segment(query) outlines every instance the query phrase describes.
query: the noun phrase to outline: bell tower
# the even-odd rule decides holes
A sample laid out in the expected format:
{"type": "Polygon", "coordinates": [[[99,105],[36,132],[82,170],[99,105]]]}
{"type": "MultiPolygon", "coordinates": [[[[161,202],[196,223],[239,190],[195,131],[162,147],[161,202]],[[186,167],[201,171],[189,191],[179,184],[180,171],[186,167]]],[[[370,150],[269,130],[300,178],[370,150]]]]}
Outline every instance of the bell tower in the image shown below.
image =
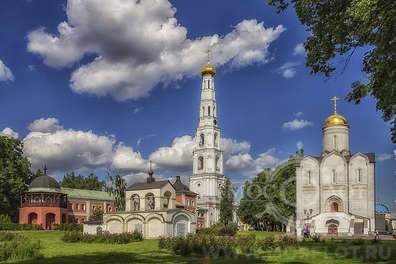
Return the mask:
{"type": "Polygon", "coordinates": [[[220,148],[220,130],[217,119],[217,108],[215,94],[214,78],[216,71],[214,67],[210,65],[210,51],[208,51],[208,60],[206,66],[201,69],[202,81],[200,108],[199,124],[196,130],[195,143],[195,148],[193,152],[193,176],[190,177],[190,189],[194,192],[198,194],[197,206],[201,216],[205,218],[205,226],[209,226],[219,221],[220,213],[221,186],[225,183],[225,178],[223,174],[223,153],[220,148]]]}

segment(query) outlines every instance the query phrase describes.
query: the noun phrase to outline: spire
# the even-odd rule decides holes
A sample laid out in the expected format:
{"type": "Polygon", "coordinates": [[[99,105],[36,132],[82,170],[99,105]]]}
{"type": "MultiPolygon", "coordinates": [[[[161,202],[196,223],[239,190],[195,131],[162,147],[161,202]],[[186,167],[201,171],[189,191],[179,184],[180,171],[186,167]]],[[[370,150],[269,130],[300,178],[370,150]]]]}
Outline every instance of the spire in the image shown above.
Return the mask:
{"type": "Polygon", "coordinates": [[[209,48],[207,51],[207,64],[210,65],[210,54],[211,52],[209,48]]]}
{"type": "Polygon", "coordinates": [[[43,167],[44,175],[48,176],[47,175],[47,167],[45,163],[44,165],[44,169],[43,167]]]}
{"type": "Polygon", "coordinates": [[[155,182],[155,178],[153,176],[154,173],[152,169],[152,161],[150,160],[149,162],[150,166],[149,164],[149,169],[148,173],[149,177],[147,179],[147,183],[150,183],[155,182]]]}
{"type": "Polygon", "coordinates": [[[337,114],[336,110],[337,106],[337,100],[340,100],[340,98],[338,98],[335,96],[331,99],[329,100],[334,101],[334,114],[337,114]]]}
{"type": "Polygon", "coordinates": [[[206,74],[211,74],[213,77],[216,73],[216,69],[210,65],[210,54],[211,52],[208,48],[207,53],[207,62],[206,66],[201,69],[201,73],[203,77],[206,74]]]}

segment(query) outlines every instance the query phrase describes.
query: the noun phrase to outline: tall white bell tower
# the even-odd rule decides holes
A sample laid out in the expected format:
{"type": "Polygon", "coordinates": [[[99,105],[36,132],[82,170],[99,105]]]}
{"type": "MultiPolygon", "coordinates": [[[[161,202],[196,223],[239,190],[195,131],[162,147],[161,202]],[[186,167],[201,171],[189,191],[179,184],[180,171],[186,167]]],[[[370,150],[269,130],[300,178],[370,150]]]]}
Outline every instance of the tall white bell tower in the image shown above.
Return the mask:
{"type": "Polygon", "coordinates": [[[196,131],[195,142],[195,148],[193,152],[193,176],[190,177],[190,188],[193,192],[198,193],[198,198],[197,202],[198,210],[198,217],[204,220],[204,225],[207,227],[219,221],[220,215],[220,209],[221,187],[225,182],[225,178],[223,174],[223,154],[220,148],[220,131],[217,120],[217,110],[215,94],[214,77],[216,72],[215,68],[210,65],[210,53],[208,50],[208,61],[206,66],[202,68],[201,72],[202,76],[202,86],[200,106],[200,111],[199,124],[196,131]]]}

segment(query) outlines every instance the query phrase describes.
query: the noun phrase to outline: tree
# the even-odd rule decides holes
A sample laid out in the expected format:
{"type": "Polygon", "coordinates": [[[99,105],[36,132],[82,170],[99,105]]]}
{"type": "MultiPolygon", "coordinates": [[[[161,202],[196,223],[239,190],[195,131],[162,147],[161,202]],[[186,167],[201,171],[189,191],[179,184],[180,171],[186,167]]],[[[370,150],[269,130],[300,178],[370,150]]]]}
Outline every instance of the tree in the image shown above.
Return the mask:
{"type": "Polygon", "coordinates": [[[98,207],[95,207],[92,212],[92,213],[89,218],[90,221],[101,220],[103,219],[103,213],[104,213],[102,209],[98,207]]]}
{"type": "Polygon", "coordinates": [[[327,78],[335,71],[334,58],[338,55],[344,56],[344,65],[340,66],[343,73],[354,53],[359,48],[363,48],[365,52],[362,58],[362,70],[367,74],[365,82],[356,81],[351,84],[352,91],[345,97],[349,102],[360,103],[361,99],[370,94],[377,100],[376,108],[383,113],[382,117],[384,121],[392,121],[393,125],[391,129],[392,135],[392,142],[396,144],[396,19],[396,1],[390,0],[333,0],[323,1],[301,0],[266,0],[269,5],[276,6],[278,13],[286,9],[289,5],[293,4],[300,22],[307,27],[307,31],[311,33],[304,45],[307,52],[306,66],[311,68],[311,74],[323,73],[327,78]]]}
{"type": "Polygon", "coordinates": [[[99,181],[98,176],[97,176],[92,173],[91,173],[86,177],[85,177],[81,175],[76,176],[74,172],[70,172],[72,173],[67,173],[65,174],[63,179],[60,183],[61,187],[65,187],[77,189],[81,189],[94,190],[101,191],[105,189],[106,183],[105,181],[99,181]]]}
{"type": "Polygon", "coordinates": [[[23,144],[20,140],[6,137],[4,136],[0,136],[0,214],[8,214],[14,222],[18,220],[18,209],[20,206],[20,198],[23,193],[27,191],[29,185],[36,175],[31,173],[30,168],[30,163],[27,158],[23,156],[23,144]]]}
{"type": "Polygon", "coordinates": [[[295,156],[291,156],[288,161],[277,166],[275,170],[266,169],[258,174],[251,182],[246,181],[244,186],[242,198],[237,213],[240,218],[243,222],[252,226],[257,230],[276,231],[280,231],[284,230],[289,216],[295,215],[296,188],[295,183],[295,177],[296,159],[299,155],[303,155],[302,149],[295,156]]]}
{"type": "Polygon", "coordinates": [[[234,194],[234,190],[232,186],[232,184],[229,178],[227,177],[224,185],[222,186],[221,190],[220,211],[220,223],[221,221],[226,226],[233,221],[233,210],[234,194]]]}
{"type": "Polygon", "coordinates": [[[107,188],[106,186],[106,190],[110,195],[114,196],[115,202],[114,204],[116,208],[116,210],[120,211],[124,211],[125,209],[125,200],[126,184],[125,179],[122,178],[119,174],[113,175],[109,172],[107,172],[107,176],[110,180],[110,184],[107,188]]]}

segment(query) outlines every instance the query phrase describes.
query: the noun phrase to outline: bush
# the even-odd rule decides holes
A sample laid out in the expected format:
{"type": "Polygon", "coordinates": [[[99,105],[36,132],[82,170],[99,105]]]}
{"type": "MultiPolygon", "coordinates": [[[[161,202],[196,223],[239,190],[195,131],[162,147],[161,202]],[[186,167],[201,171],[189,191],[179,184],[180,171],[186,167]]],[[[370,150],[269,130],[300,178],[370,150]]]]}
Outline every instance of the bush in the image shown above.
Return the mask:
{"type": "Polygon", "coordinates": [[[21,260],[34,258],[38,258],[42,256],[39,251],[40,249],[40,241],[34,242],[27,238],[20,235],[13,234],[4,232],[0,232],[0,236],[3,240],[6,238],[10,240],[0,244],[0,261],[9,260],[9,259],[16,260],[21,260]]]}
{"type": "Polygon", "coordinates": [[[5,214],[0,214],[0,225],[3,224],[8,224],[12,223],[11,218],[9,215],[5,214]]]}
{"type": "Polygon", "coordinates": [[[197,234],[202,234],[220,236],[233,236],[237,233],[238,229],[238,225],[235,223],[231,223],[226,226],[224,224],[220,223],[216,223],[216,224],[209,226],[211,227],[199,229],[197,230],[197,234]]]}
{"type": "Polygon", "coordinates": [[[113,234],[106,232],[96,235],[84,234],[78,231],[73,231],[65,233],[62,239],[64,242],[71,243],[82,242],[87,243],[91,243],[95,242],[99,243],[120,244],[126,244],[135,241],[142,241],[143,237],[140,232],[113,234]]]}
{"type": "Polygon", "coordinates": [[[83,226],[82,224],[70,223],[63,223],[59,224],[55,224],[53,230],[68,231],[78,231],[82,232],[83,230],[83,226]]]}
{"type": "Polygon", "coordinates": [[[298,243],[297,238],[286,235],[281,235],[276,242],[277,246],[278,246],[282,249],[284,249],[290,247],[298,247],[298,243]]]}
{"type": "Polygon", "coordinates": [[[273,250],[275,247],[275,243],[274,245],[275,240],[275,236],[273,235],[271,236],[266,237],[262,240],[258,240],[256,246],[262,250],[264,251],[273,250]]]}
{"type": "Polygon", "coordinates": [[[237,242],[242,252],[246,254],[252,253],[254,249],[256,240],[255,240],[256,238],[254,234],[248,234],[250,235],[237,236],[237,242]]]}
{"type": "Polygon", "coordinates": [[[14,237],[18,236],[14,233],[6,232],[0,232],[0,241],[10,241],[14,239],[16,238],[14,237]]]}
{"type": "Polygon", "coordinates": [[[0,230],[18,231],[25,230],[43,230],[43,227],[40,225],[26,224],[8,223],[0,223],[0,230]]]}

